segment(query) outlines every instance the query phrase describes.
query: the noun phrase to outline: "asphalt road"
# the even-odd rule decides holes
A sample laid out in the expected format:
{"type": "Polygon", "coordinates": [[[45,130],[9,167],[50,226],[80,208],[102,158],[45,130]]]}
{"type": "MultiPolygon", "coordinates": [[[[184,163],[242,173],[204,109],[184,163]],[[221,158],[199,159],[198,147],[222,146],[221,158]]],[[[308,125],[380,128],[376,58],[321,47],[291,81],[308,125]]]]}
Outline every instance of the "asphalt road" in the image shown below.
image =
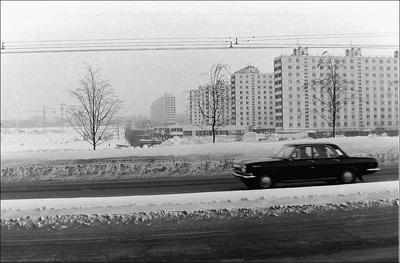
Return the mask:
{"type": "MultiPolygon", "coordinates": [[[[108,180],[84,182],[40,182],[12,185],[1,185],[1,200],[12,199],[48,198],[96,197],[139,195],[172,194],[199,192],[227,191],[248,189],[241,181],[231,176],[225,176],[223,177],[189,177],[183,178],[181,177],[137,179],[128,179],[108,180]]],[[[398,171],[398,166],[381,167],[382,170],[374,174],[364,176],[364,182],[373,182],[399,180],[398,171]]],[[[287,183],[277,184],[277,187],[290,187],[326,185],[326,182],[320,181],[315,182],[287,183]]]]}
{"type": "Polygon", "coordinates": [[[81,262],[92,261],[121,262],[125,261],[138,262],[294,262],[398,262],[398,206],[359,209],[348,211],[321,211],[308,214],[288,214],[276,217],[258,217],[211,219],[196,221],[186,218],[162,221],[156,221],[151,224],[145,222],[137,224],[125,225],[73,226],[66,229],[26,229],[2,230],[1,241],[1,262],[13,261],[40,262],[81,262]]]}

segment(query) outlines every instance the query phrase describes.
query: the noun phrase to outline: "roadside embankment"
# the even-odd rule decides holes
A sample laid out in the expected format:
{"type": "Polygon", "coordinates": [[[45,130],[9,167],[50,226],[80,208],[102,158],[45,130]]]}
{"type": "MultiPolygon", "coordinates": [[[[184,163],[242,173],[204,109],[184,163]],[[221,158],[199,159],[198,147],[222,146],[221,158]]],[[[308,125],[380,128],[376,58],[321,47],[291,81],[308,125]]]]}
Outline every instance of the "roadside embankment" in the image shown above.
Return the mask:
{"type": "Polygon", "coordinates": [[[168,177],[185,177],[189,176],[193,177],[204,176],[220,176],[227,175],[231,173],[232,164],[234,159],[206,159],[200,158],[196,159],[192,158],[155,157],[149,158],[134,158],[112,159],[104,159],[60,161],[33,164],[5,166],[1,168],[1,180],[2,184],[25,182],[44,181],[50,180],[55,181],[85,181],[105,179],[120,179],[143,178],[168,177]]]}
{"type": "MultiPolygon", "coordinates": [[[[233,162],[243,156],[236,157],[228,156],[223,157],[197,156],[176,157],[170,156],[161,156],[157,157],[152,157],[130,158],[132,157],[103,159],[50,161],[26,164],[2,164],[1,171],[1,182],[3,185],[29,182],[42,181],[81,182],[96,180],[106,180],[143,178],[176,177],[206,177],[223,176],[231,174],[232,166],[233,162]]],[[[365,155],[377,158],[379,162],[379,166],[392,166],[397,164],[398,159],[398,155],[391,153],[386,155],[365,155]]]]}
{"type": "Polygon", "coordinates": [[[202,217],[219,216],[244,216],[248,214],[264,214],[270,216],[277,216],[281,213],[305,213],[316,210],[327,210],[368,207],[372,205],[385,206],[399,205],[399,181],[393,181],[373,183],[363,183],[344,185],[305,187],[286,189],[279,189],[201,193],[143,196],[132,196],[100,198],[40,199],[1,200],[1,227],[36,227],[51,226],[60,227],[66,224],[89,224],[115,222],[124,223],[154,220],[161,218],[188,216],[202,217]]]}
{"type": "MultiPolygon", "coordinates": [[[[13,152],[2,153],[1,162],[1,184],[25,182],[46,181],[83,181],[113,179],[148,178],[150,177],[221,176],[228,174],[235,159],[246,159],[266,157],[273,154],[284,144],[289,141],[279,141],[277,142],[265,142],[253,143],[243,142],[208,144],[192,145],[164,146],[147,148],[103,149],[96,151],[73,150],[65,151],[13,152]]],[[[351,156],[361,156],[377,158],[380,166],[397,164],[399,158],[398,137],[368,137],[343,137],[312,140],[314,142],[330,142],[335,143],[351,156]]],[[[311,139],[302,139],[289,142],[309,142],[311,139]]]]}

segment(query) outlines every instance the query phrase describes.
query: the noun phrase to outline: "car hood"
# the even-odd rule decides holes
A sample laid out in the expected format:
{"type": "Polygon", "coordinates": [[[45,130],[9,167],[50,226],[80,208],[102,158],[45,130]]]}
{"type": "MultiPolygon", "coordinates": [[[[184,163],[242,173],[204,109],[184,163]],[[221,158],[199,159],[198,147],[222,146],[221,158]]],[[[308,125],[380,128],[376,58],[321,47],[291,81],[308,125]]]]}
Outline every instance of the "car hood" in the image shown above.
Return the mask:
{"type": "Polygon", "coordinates": [[[276,158],[267,157],[263,158],[258,158],[244,159],[238,160],[235,162],[236,164],[245,165],[254,163],[271,162],[281,161],[283,159],[276,158]]]}

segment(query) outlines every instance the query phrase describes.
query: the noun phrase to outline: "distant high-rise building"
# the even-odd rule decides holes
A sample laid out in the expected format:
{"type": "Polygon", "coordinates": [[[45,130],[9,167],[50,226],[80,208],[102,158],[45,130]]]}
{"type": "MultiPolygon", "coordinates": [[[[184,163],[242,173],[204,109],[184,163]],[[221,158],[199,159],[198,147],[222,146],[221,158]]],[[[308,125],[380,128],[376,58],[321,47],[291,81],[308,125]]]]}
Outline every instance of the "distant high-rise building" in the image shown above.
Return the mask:
{"type": "MultiPolygon", "coordinates": [[[[398,69],[398,51],[391,57],[362,57],[360,48],[353,48],[345,50],[345,56],[330,56],[335,65],[340,62],[343,66],[338,69],[339,76],[346,81],[346,93],[350,100],[340,111],[337,121],[337,131],[361,131],[381,129],[386,130],[398,130],[399,108],[398,90],[399,86],[398,69]]],[[[307,48],[298,48],[293,50],[293,55],[283,55],[274,59],[275,108],[276,132],[304,131],[309,130],[330,131],[331,128],[317,112],[321,107],[320,103],[314,97],[321,98],[321,94],[318,90],[308,89],[302,89],[304,85],[315,79],[327,77],[324,69],[318,67],[318,62],[324,56],[309,56],[307,48]]]]}
{"type": "Polygon", "coordinates": [[[151,106],[151,120],[158,124],[175,124],[176,120],[176,114],[175,97],[171,94],[164,94],[164,95],[153,102],[151,106]]]}
{"type": "Polygon", "coordinates": [[[231,120],[230,93],[231,88],[229,82],[223,82],[223,84],[219,87],[217,92],[220,98],[214,102],[212,93],[212,89],[210,85],[201,86],[197,89],[191,90],[189,92],[189,120],[191,124],[200,125],[206,124],[208,121],[206,116],[211,116],[213,112],[214,104],[216,108],[216,115],[219,122],[225,125],[229,125],[231,120]],[[201,112],[200,107],[203,109],[203,113],[201,112]]]}
{"type": "Polygon", "coordinates": [[[275,129],[274,92],[274,81],[272,73],[260,73],[258,69],[252,66],[248,66],[233,73],[231,77],[231,93],[230,95],[232,99],[231,104],[231,123],[234,125],[244,126],[250,129],[275,129]]]}

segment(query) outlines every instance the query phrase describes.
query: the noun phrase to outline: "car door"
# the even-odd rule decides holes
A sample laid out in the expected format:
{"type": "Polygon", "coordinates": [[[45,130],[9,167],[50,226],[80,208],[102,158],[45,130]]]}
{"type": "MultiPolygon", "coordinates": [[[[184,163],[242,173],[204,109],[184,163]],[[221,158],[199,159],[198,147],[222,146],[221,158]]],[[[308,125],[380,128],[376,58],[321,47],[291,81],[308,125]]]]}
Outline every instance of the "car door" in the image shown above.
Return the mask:
{"type": "Polygon", "coordinates": [[[313,148],[313,156],[315,161],[314,164],[314,171],[313,175],[314,179],[318,179],[332,177],[336,177],[339,171],[341,164],[340,165],[341,160],[338,154],[331,146],[327,145],[314,145],[313,148]]]}
{"type": "Polygon", "coordinates": [[[312,147],[310,146],[298,146],[294,151],[291,157],[290,166],[290,174],[289,172],[288,180],[300,180],[309,179],[313,178],[313,166],[314,162],[312,154],[312,147]]]}

